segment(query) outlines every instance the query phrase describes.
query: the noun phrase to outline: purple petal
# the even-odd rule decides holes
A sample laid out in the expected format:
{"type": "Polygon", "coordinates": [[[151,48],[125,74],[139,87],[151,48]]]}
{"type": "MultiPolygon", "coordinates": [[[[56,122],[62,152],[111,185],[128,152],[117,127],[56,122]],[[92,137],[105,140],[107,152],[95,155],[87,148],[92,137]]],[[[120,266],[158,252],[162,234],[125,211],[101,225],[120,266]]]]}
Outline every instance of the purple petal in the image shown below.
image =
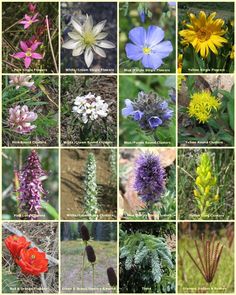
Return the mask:
{"type": "Polygon", "coordinates": [[[173,47],[170,41],[165,41],[160,43],[154,47],[152,47],[152,52],[157,54],[161,57],[159,58],[164,58],[169,56],[169,54],[173,51],[173,47]]]}
{"type": "Polygon", "coordinates": [[[160,28],[157,26],[156,26],[150,25],[147,30],[147,34],[146,41],[147,47],[152,47],[161,42],[164,38],[164,31],[160,28]]]}
{"type": "Polygon", "coordinates": [[[41,54],[37,53],[32,53],[31,57],[35,59],[43,59],[43,56],[41,54]]]}
{"type": "Polygon", "coordinates": [[[164,101],[159,104],[159,105],[162,110],[164,110],[168,107],[168,103],[165,101],[164,101]]]}
{"type": "Polygon", "coordinates": [[[166,120],[170,120],[168,119],[172,118],[174,111],[172,110],[168,110],[162,115],[162,119],[166,120]]]}
{"type": "Polygon", "coordinates": [[[122,109],[122,114],[125,118],[126,117],[130,115],[132,115],[134,110],[133,111],[133,106],[131,100],[127,99],[125,101],[126,107],[122,109]]]}
{"type": "Polygon", "coordinates": [[[26,70],[28,67],[29,69],[29,67],[31,63],[31,59],[32,61],[31,57],[25,57],[24,62],[26,70]]]}
{"type": "Polygon", "coordinates": [[[143,46],[145,44],[146,40],[146,30],[142,27],[137,27],[132,29],[131,29],[129,33],[129,39],[134,43],[137,45],[143,46]]]}
{"type": "Polygon", "coordinates": [[[23,41],[20,41],[20,46],[22,50],[26,52],[28,49],[27,43],[23,41]]]}
{"type": "Polygon", "coordinates": [[[136,111],[135,111],[132,113],[133,117],[133,118],[135,121],[139,121],[142,117],[143,116],[143,112],[142,112],[138,110],[136,111]]]}
{"type": "Polygon", "coordinates": [[[148,121],[149,124],[152,129],[153,127],[153,129],[157,127],[163,123],[161,119],[160,118],[156,116],[153,116],[149,118],[148,121]]]}
{"type": "Polygon", "coordinates": [[[42,42],[34,42],[31,46],[31,50],[34,51],[35,51],[42,42]]]}
{"type": "Polygon", "coordinates": [[[14,58],[20,58],[18,59],[23,58],[25,57],[25,52],[19,52],[12,55],[14,58]]]}
{"type": "Polygon", "coordinates": [[[151,54],[153,53],[144,55],[143,54],[142,63],[145,68],[150,68],[154,70],[158,69],[162,64],[163,63],[162,60],[157,54],[151,54]]]}
{"type": "Polygon", "coordinates": [[[140,60],[143,56],[144,54],[142,50],[143,49],[137,46],[138,45],[134,45],[130,43],[129,43],[127,44],[126,44],[125,48],[127,57],[132,60],[136,61],[140,60]]]}

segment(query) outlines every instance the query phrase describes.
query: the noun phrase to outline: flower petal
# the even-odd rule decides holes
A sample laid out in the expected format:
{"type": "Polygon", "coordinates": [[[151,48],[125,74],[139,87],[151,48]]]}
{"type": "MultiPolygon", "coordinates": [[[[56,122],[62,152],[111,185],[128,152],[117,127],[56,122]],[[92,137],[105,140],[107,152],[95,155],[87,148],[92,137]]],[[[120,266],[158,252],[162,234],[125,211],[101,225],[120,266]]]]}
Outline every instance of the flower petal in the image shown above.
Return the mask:
{"type": "Polygon", "coordinates": [[[18,59],[23,58],[25,57],[25,52],[19,52],[12,55],[14,58],[20,58],[18,59]]]}
{"type": "Polygon", "coordinates": [[[96,44],[97,46],[108,49],[114,48],[116,47],[115,44],[107,40],[100,40],[102,41],[97,41],[96,44]]]}
{"type": "Polygon", "coordinates": [[[85,60],[85,62],[88,68],[91,66],[93,59],[93,53],[91,48],[89,47],[90,48],[86,48],[84,56],[85,60]]]}
{"type": "Polygon", "coordinates": [[[31,57],[25,57],[24,62],[26,70],[28,68],[29,68],[30,65],[32,60],[31,57]]]}
{"type": "Polygon", "coordinates": [[[93,19],[91,15],[89,16],[88,14],[85,22],[84,25],[84,30],[85,32],[92,31],[93,27],[93,19]]]}
{"type": "Polygon", "coordinates": [[[143,55],[142,62],[143,66],[146,68],[150,68],[154,70],[158,69],[162,64],[163,63],[161,58],[156,54],[146,54],[148,55],[143,55]]]}
{"type": "Polygon", "coordinates": [[[63,44],[62,45],[63,48],[70,49],[75,49],[79,44],[80,46],[80,42],[79,42],[71,39],[67,41],[63,44]]]}
{"type": "Polygon", "coordinates": [[[84,51],[85,47],[84,46],[80,46],[76,48],[72,51],[72,56],[80,56],[84,51]]]}
{"type": "Polygon", "coordinates": [[[27,51],[28,49],[27,43],[23,41],[20,41],[20,46],[23,51],[27,51]]]}
{"type": "Polygon", "coordinates": [[[40,42],[34,42],[31,46],[31,50],[34,51],[37,49],[40,44],[40,42]]]}
{"type": "Polygon", "coordinates": [[[33,52],[31,56],[33,57],[31,58],[38,59],[43,59],[43,56],[41,54],[33,52]]]}
{"type": "Polygon", "coordinates": [[[96,40],[101,40],[107,37],[108,33],[106,32],[102,32],[97,35],[96,36],[96,40]]]}
{"type": "Polygon", "coordinates": [[[145,44],[146,40],[146,30],[142,27],[138,27],[131,29],[129,33],[129,39],[134,43],[137,45],[139,45],[143,46],[145,44]]]}
{"type": "Polygon", "coordinates": [[[96,46],[94,46],[92,47],[95,52],[96,53],[102,57],[104,57],[105,59],[106,55],[106,54],[104,50],[96,46]]]}
{"type": "Polygon", "coordinates": [[[72,20],[72,24],[75,30],[81,35],[83,34],[83,30],[82,25],[73,19],[72,20]]]}
{"type": "Polygon", "coordinates": [[[100,33],[103,29],[106,23],[106,20],[104,20],[98,23],[98,24],[93,27],[92,31],[95,36],[100,33]]]}
{"type": "Polygon", "coordinates": [[[127,57],[132,60],[136,61],[140,60],[143,56],[144,54],[142,50],[143,49],[138,46],[130,43],[126,44],[125,48],[127,57]]]}
{"type": "Polygon", "coordinates": [[[164,39],[164,32],[160,27],[151,25],[151,26],[148,27],[147,32],[146,43],[147,47],[151,47],[154,46],[159,43],[164,39]]]}
{"type": "Polygon", "coordinates": [[[71,31],[73,32],[68,32],[68,36],[72,39],[76,41],[80,40],[81,39],[81,35],[76,31],[71,31]]]}
{"type": "Polygon", "coordinates": [[[158,44],[154,47],[152,47],[152,52],[159,55],[161,57],[159,58],[164,58],[169,56],[169,54],[173,51],[173,47],[170,41],[164,41],[158,44]]]}

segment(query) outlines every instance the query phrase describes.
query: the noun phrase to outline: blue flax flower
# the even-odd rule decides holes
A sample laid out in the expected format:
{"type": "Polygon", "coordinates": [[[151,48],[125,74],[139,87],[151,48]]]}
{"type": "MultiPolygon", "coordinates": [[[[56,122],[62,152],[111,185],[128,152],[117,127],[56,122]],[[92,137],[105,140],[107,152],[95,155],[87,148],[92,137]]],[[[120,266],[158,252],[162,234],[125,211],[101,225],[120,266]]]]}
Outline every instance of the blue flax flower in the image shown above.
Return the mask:
{"type": "Polygon", "coordinates": [[[129,35],[129,39],[134,43],[127,43],[125,47],[127,57],[131,60],[136,61],[141,60],[142,64],[143,64],[144,68],[149,68],[155,70],[159,68],[163,63],[162,59],[168,57],[171,52],[173,51],[173,47],[170,41],[162,41],[164,38],[164,31],[160,27],[151,25],[146,31],[144,27],[137,27],[130,30],[129,35]]]}

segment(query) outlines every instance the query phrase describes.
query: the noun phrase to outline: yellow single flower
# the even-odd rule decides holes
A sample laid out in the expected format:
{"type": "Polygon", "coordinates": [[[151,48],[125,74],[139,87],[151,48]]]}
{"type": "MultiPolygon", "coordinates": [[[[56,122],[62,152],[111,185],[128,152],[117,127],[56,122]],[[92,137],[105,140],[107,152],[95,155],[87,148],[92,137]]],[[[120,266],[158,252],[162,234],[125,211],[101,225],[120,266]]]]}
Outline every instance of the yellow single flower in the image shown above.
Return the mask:
{"type": "Polygon", "coordinates": [[[190,24],[186,24],[187,29],[179,31],[180,36],[184,39],[180,42],[185,45],[190,43],[194,48],[197,53],[199,52],[202,57],[206,58],[209,54],[210,49],[214,54],[218,54],[217,48],[223,47],[223,43],[229,42],[225,38],[221,37],[227,32],[222,28],[224,24],[224,20],[219,18],[215,19],[216,12],[212,13],[207,17],[204,11],[200,11],[198,18],[192,13],[189,15],[190,19],[190,24]]]}
{"type": "Polygon", "coordinates": [[[221,102],[209,92],[207,91],[201,91],[203,92],[194,93],[191,97],[191,99],[188,108],[188,113],[190,117],[194,117],[201,123],[205,123],[210,119],[212,110],[218,110],[221,104],[221,102]]]}

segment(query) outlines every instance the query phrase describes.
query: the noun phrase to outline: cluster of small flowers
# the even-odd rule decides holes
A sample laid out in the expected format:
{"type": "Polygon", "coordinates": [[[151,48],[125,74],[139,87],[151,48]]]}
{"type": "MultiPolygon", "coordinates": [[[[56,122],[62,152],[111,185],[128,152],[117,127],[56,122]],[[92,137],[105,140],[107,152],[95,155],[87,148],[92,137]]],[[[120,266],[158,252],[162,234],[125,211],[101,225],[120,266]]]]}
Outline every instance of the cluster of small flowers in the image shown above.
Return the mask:
{"type": "Polygon", "coordinates": [[[41,177],[47,175],[45,171],[42,169],[40,161],[38,156],[35,150],[32,151],[27,160],[25,167],[20,171],[19,176],[20,183],[19,194],[20,192],[19,199],[19,206],[22,216],[28,219],[32,220],[37,219],[37,215],[39,214],[39,210],[41,207],[41,195],[45,195],[47,192],[43,188],[42,184],[41,177]]]}
{"type": "Polygon", "coordinates": [[[168,126],[168,124],[173,115],[174,111],[168,107],[168,102],[157,95],[151,92],[147,94],[143,92],[139,92],[138,97],[133,102],[129,99],[125,100],[126,107],[122,109],[122,115],[126,117],[131,116],[134,121],[138,121],[141,128],[146,131],[150,131],[157,128],[159,126],[168,126]]]}
{"type": "Polygon", "coordinates": [[[31,123],[35,121],[37,118],[38,117],[36,113],[31,111],[29,111],[28,106],[24,105],[22,107],[18,105],[13,108],[10,108],[9,111],[9,125],[12,130],[17,133],[22,134],[27,134],[34,130],[36,127],[35,125],[31,125],[31,123]]]}
{"type": "Polygon", "coordinates": [[[46,253],[42,252],[39,251],[36,247],[28,249],[31,243],[27,241],[25,237],[21,236],[13,235],[7,237],[4,241],[6,246],[11,254],[15,262],[18,266],[20,266],[22,272],[26,275],[40,276],[40,274],[41,274],[48,271],[48,260],[46,257],[46,253]]]}
{"type": "Polygon", "coordinates": [[[73,112],[79,115],[79,120],[80,118],[85,125],[88,121],[93,121],[99,118],[100,117],[102,118],[107,116],[108,114],[108,104],[100,97],[102,96],[97,96],[94,94],[88,93],[87,95],[81,96],[76,97],[73,108],[72,112],[73,112]]]}
{"type": "Polygon", "coordinates": [[[25,76],[17,75],[11,75],[10,77],[9,84],[16,87],[16,89],[18,89],[23,86],[24,87],[26,87],[32,90],[35,90],[34,81],[29,81],[33,78],[32,77],[31,75],[23,75],[25,76]]]}
{"type": "MultiPolygon", "coordinates": [[[[11,56],[17,59],[24,59],[24,65],[27,70],[29,68],[32,61],[34,59],[38,60],[43,59],[43,55],[39,53],[35,52],[42,43],[42,42],[38,40],[39,36],[43,35],[47,28],[43,20],[41,25],[35,29],[35,35],[34,35],[28,40],[24,41],[20,41],[20,47],[22,51],[16,53],[11,56]]],[[[37,6],[37,4],[28,3],[28,7],[30,15],[25,15],[23,19],[19,21],[19,25],[20,24],[24,25],[24,29],[27,30],[31,27],[31,25],[35,23],[40,22],[40,19],[38,18],[39,12],[36,12],[37,6]]]]}

